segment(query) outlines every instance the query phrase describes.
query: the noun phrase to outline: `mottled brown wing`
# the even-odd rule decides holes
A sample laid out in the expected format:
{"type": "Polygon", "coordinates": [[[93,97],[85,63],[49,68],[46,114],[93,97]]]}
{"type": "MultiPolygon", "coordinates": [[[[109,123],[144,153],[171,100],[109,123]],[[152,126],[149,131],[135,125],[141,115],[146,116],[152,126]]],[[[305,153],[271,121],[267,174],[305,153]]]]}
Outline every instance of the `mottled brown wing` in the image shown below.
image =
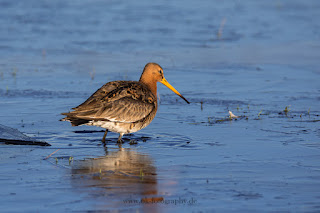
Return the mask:
{"type": "Polygon", "coordinates": [[[64,114],[70,117],[88,120],[106,120],[116,122],[122,122],[129,123],[138,121],[143,119],[147,116],[154,110],[156,110],[157,104],[156,99],[151,92],[143,85],[138,82],[130,81],[117,81],[115,82],[111,82],[103,86],[86,101],[82,104],[75,108],[74,107],[74,111],[64,114]]]}
{"type": "Polygon", "coordinates": [[[107,83],[100,88],[88,98],[85,102],[74,108],[72,109],[77,110],[86,110],[86,109],[95,107],[97,104],[100,105],[101,99],[105,97],[112,91],[122,87],[128,85],[128,83],[134,83],[134,81],[115,81],[107,83]]]}

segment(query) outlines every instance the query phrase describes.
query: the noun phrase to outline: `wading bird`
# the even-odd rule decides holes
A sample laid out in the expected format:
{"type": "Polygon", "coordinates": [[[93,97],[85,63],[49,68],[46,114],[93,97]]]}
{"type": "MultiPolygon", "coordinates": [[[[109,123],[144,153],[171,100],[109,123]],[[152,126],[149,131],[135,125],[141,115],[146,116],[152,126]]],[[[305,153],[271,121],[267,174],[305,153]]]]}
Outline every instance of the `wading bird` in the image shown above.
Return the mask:
{"type": "Polygon", "coordinates": [[[119,133],[118,143],[122,143],[122,135],[129,133],[136,132],[149,125],[154,118],[156,114],[158,106],[157,97],[157,82],[162,83],[183,99],[189,104],[189,103],[175,88],[170,85],[164,77],[163,70],[160,65],[153,63],[148,63],[144,68],[139,81],[113,81],[105,84],[93,94],[83,103],[73,109],[73,111],[61,114],[67,116],[60,121],[70,121],[73,126],[85,125],[98,126],[106,129],[102,141],[104,144],[108,131],[119,133]]]}

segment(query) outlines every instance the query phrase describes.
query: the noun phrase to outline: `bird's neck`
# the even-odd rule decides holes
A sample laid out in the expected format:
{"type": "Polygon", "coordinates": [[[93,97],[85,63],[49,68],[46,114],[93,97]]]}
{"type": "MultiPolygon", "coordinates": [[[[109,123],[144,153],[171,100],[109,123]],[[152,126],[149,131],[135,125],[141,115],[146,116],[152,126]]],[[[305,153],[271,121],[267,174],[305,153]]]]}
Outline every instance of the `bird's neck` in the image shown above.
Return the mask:
{"type": "Polygon", "coordinates": [[[155,97],[157,97],[157,81],[151,81],[148,79],[147,81],[145,78],[141,77],[139,81],[141,83],[142,83],[147,86],[148,90],[149,88],[150,90],[154,96],[155,97]]]}

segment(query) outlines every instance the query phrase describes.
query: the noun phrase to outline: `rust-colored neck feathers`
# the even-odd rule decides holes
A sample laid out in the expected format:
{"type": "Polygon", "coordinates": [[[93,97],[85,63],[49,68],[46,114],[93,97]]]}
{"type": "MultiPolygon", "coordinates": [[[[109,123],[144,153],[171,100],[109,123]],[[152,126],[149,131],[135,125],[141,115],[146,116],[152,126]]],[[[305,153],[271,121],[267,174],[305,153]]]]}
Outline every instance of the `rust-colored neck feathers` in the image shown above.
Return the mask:
{"type": "Polygon", "coordinates": [[[148,87],[155,97],[157,97],[157,82],[161,80],[162,78],[163,77],[159,74],[159,70],[162,69],[158,64],[154,63],[148,63],[145,67],[139,81],[148,87]]]}

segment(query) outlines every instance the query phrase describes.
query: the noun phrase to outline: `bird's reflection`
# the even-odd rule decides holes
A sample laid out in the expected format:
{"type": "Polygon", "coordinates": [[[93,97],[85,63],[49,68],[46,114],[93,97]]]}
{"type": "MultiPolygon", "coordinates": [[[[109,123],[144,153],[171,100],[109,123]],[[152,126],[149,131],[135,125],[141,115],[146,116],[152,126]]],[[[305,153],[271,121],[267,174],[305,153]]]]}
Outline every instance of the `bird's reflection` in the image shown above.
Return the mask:
{"type": "MultiPolygon", "coordinates": [[[[82,160],[74,161],[72,165],[72,174],[71,179],[72,185],[78,189],[89,190],[89,194],[95,199],[104,199],[108,201],[108,206],[131,204],[139,205],[142,207],[147,203],[162,200],[163,198],[158,195],[157,187],[156,168],[153,164],[153,160],[148,155],[140,153],[131,149],[120,148],[115,150],[110,151],[106,149],[106,156],[95,158],[90,158],[82,160]],[[111,200],[117,202],[110,203],[111,200]]],[[[152,206],[154,207],[157,205],[148,205],[147,209],[152,206]]]]}

